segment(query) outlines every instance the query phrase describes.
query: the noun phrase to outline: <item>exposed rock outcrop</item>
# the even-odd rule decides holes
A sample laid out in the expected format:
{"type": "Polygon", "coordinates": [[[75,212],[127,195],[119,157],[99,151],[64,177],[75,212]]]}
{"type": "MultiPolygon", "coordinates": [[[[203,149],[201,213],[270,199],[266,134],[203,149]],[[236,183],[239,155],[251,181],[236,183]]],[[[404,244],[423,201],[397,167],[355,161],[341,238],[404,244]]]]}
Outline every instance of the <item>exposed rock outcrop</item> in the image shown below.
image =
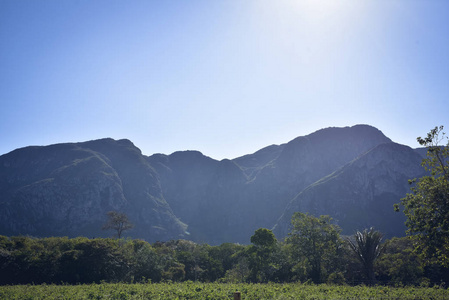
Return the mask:
{"type": "Polygon", "coordinates": [[[284,237],[288,234],[291,217],[295,211],[307,212],[316,216],[325,215],[330,215],[343,230],[343,234],[352,234],[356,231],[373,226],[389,236],[403,236],[405,231],[405,216],[394,212],[393,205],[406,195],[410,190],[408,179],[424,176],[424,171],[420,164],[422,157],[409,147],[393,143],[386,143],[380,145],[349,163],[335,172],[316,182],[308,187],[300,193],[289,203],[274,229],[278,237],[284,237]]]}
{"type": "Polygon", "coordinates": [[[170,207],[163,197],[157,176],[136,147],[128,140],[104,139],[82,143],[53,145],[45,147],[29,147],[17,150],[0,157],[0,233],[8,235],[25,234],[39,236],[60,235],[75,236],[79,235],[92,236],[106,236],[112,234],[100,230],[106,219],[105,213],[111,210],[124,211],[135,225],[132,236],[152,240],[177,238],[184,233],[186,226],[175,217],[170,207]]]}

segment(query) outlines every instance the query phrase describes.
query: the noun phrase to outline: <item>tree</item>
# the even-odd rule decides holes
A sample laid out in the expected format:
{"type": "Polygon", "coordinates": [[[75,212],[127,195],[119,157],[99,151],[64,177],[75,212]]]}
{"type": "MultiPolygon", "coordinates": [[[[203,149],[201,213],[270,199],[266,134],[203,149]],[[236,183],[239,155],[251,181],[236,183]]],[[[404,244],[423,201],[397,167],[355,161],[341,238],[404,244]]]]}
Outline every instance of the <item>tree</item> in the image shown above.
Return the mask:
{"type": "Polygon", "coordinates": [[[138,282],[144,282],[150,280],[153,282],[159,282],[162,277],[162,270],[163,272],[160,256],[156,252],[154,248],[147,242],[142,240],[131,240],[126,243],[124,248],[125,248],[128,260],[131,262],[131,276],[133,276],[134,280],[138,282]]]}
{"type": "Polygon", "coordinates": [[[388,282],[393,285],[419,285],[422,281],[424,274],[424,269],[418,256],[413,250],[414,248],[414,240],[413,236],[399,238],[395,237],[385,243],[385,250],[381,257],[376,261],[376,270],[378,274],[378,279],[384,282],[388,282]]]}
{"type": "Polygon", "coordinates": [[[102,228],[104,230],[116,230],[118,239],[120,239],[123,232],[130,229],[134,227],[134,225],[129,221],[127,216],[125,213],[121,213],[114,211],[110,211],[107,213],[108,219],[107,223],[104,224],[102,228]]]}
{"type": "Polygon", "coordinates": [[[340,236],[340,229],[338,226],[331,224],[332,219],[328,216],[321,216],[317,218],[308,214],[297,212],[292,216],[291,224],[292,229],[286,242],[290,245],[293,258],[297,260],[296,270],[300,271],[299,277],[304,276],[311,279],[315,283],[321,283],[325,281],[327,273],[332,272],[331,267],[338,258],[342,243],[340,236]]]}
{"type": "Polygon", "coordinates": [[[251,236],[250,240],[252,244],[254,244],[257,248],[264,249],[269,249],[275,246],[277,241],[274,234],[271,230],[264,228],[260,228],[255,231],[255,232],[253,236],[251,236]]]}
{"type": "Polygon", "coordinates": [[[250,240],[252,244],[248,249],[249,261],[251,272],[250,276],[252,281],[261,281],[263,282],[268,281],[269,277],[271,260],[277,241],[274,234],[271,230],[264,228],[258,228],[250,240]]]}
{"type": "Polygon", "coordinates": [[[366,276],[370,285],[375,283],[374,264],[375,260],[379,257],[385,247],[382,244],[383,234],[371,227],[368,231],[366,228],[363,232],[358,231],[354,236],[354,243],[351,239],[347,239],[351,248],[354,252],[362,264],[366,276]]]}
{"type": "MultiPolygon", "coordinates": [[[[418,179],[408,181],[412,184],[416,184],[411,189],[412,192],[408,194],[400,202],[404,209],[404,213],[407,218],[406,223],[408,235],[417,235],[416,251],[422,254],[425,265],[438,264],[444,267],[449,267],[449,142],[443,131],[443,126],[433,128],[425,138],[418,137],[417,140],[423,146],[427,147],[427,158],[423,160],[422,164],[425,169],[430,175],[418,179]],[[446,146],[440,146],[441,142],[446,139],[448,141],[446,146]]],[[[394,210],[399,211],[399,206],[397,203],[394,210]]]]}

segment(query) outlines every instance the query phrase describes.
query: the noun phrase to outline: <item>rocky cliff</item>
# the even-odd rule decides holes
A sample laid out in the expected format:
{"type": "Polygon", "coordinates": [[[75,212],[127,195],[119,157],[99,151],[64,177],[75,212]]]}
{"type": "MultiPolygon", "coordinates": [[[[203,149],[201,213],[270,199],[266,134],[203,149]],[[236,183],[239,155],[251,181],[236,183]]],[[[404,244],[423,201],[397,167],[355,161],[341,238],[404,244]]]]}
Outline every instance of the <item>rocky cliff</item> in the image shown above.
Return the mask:
{"type": "Polygon", "coordinates": [[[422,157],[411,148],[391,142],[379,145],[327,176],[309,186],[292,199],[275,226],[274,231],[278,237],[283,237],[288,234],[291,217],[295,211],[307,212],[316,216],[323,215],[330,215],[336,224],[342,228],[344,234],[354,234],[358,230],[372,226],[390,236],[403,236],[406,229],[404,224],[406,216],[394,212],[393,206],[411,190],[407,180],[425,175],[423,169],[420,165],[422,157]]]}
{"type": "Polygon", "coordinates": [[[261,227],[272,228],[290,200],[309,185],[333,172],[378,145],[392,141],[372,126],[360,125],[354,127],[324,129],[303,137],[297,138],[285,144],[269,146],[254,153],[232,160],[224,160],[219,162],[193,151],[176,152],[171,155],[154,155],[148,158],[149,163],[154,167],[159,175],[164,196],[172,207],[176,215],[189,225],[190,239],[212,243],[228,241],[247,243],[255,230],[261,227]]]}
{"type": "Polygon", "coordinates": [[[102,225],[106,220],[106,212],[111,210],[122,211],[128,214],[135,226],[134,235],[153,241],[181,237],[187,227],[176,218],[162,194],[157,175],[134,145],[128,140],[103,139],[84,143],[54,145],[45,147],[29,147],[17,150],[0,157],[0,233],[7,235],[27,234],[37,236],[65,235],[70,236],[106,236],[111,234],[101,230],[102,225]]]}

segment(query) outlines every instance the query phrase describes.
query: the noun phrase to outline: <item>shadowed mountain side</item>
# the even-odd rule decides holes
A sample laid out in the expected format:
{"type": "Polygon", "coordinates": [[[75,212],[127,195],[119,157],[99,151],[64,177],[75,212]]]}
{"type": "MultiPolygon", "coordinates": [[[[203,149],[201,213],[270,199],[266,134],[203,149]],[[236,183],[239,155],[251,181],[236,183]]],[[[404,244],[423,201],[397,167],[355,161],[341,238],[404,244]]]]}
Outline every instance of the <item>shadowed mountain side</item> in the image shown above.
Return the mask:
{"type": "Polygon", "coordinates": [[[245,155],[232,160],[241,167],[241,168],[249,178],[254,178],[258,171],[259,171],[268,164],[277,158],[282,151],[285,144],[281,145],[272,145],[264,148],[252,154],[245,155]]]}
{"type": "Polygon", "coordinates": [[[411,190],[407,180],[424,175],[424,171],[420,164],[422,157],[411,148],[394,143],[387,143],[378,146],[332,174],[311,185],[292,200],[275,226],[274,231],[278,238],[282,238],[287,235],[292,214],[297,211],[310,213],[316,216],[323,215],[330,215],[343,230],[343,234],[352,234],[357,230],[361,230],[373,226],[389,236],[405,236],[405,216],[394,212],[393,205],[398,202],[411,190]]]}
{"type": "Polygon", "coordinates": [[[150,164],[157,170],[165,198],[172,208],[175,214],[184,222],[189,225],[190,239],[211,244],[218,244],[224,241],[236,241],[230,230],[234,211],[241,196],[241,190],[247,182],[247,178],[241,168],[230,160],[217,161],[205,156],[197,151],[183,151],[167,155],[158,154],[147,157],[150,164]]]}
{"type": "Polygon", "coordinates": [[[284,212],[277,229],[286,232],[291,214],[296,209],[313,213],[336,213],[335,217],[344,228],[364,229],[358,226],[378,225],[376,218],[382,216],[389,218],[385,223],[392,224],[401,216],[383,213],[408,192],[407,179],[415,177],[415,170],[421,170],[419,152],[394,144],[377,129],[367,125],[357,125],[351,127],[322,129],[306,136],[297,138],[285,144],[268,146],[254,153],[231,160],[217,161],[196,151],[180,151],[169,155],[157,154],[147,157],[129,140],[104,139],[80,143],[71,143],[40,147],[28,147],[0,156],[0,234],[9,235],[26,234],[38,236],[63,235],[107,236],[114,234],[101,231],[102,224],[106,221],[106,212],[112,210],[125,212],[135,227],[126,235],[151,241],[183,238],[215,245],[225,242],[237,242],[247,244],[257,228],[272,228],[284,212]],[[375,212],[361,219],[360,212],[375,212]]]}
{"type": "Polygon", "coordinates": [[[129,235],[138,238],[142,238],[152,241],[170,238],[177,238],[185,231],[185,226],[173,214],[169,206],[163,198],[157,176],[136,147],[128,140],[104,139],[90,142],[61,144],[42,147],[29,147],[13,151],[0,157],[0,233],[8,235],[28,234],[38,236],[66,235],[71,236],[85,235],[89,237],[96,236],[107,236],[113,233],[100,230],[106,219],[105,213],[110,210],[125,211],[136,227],[129,235]]]}
{"type": "Polygon", "coordinates": [[[274,225],[288,203],[294,196],[311,183],[331,173],[348,162],[379,144],[391,141],[375,128],[367,125],[358,125],[353,127],[324,129],[279,146],[274,145],[261,149],[255,153],[231,160],[216,161],[196,151],[176,152],[168,156],[159,154],[149,157],[148,161],[156,170],[159,175],[164,196],[176,215],[189,226],[190,238],[195,241],[216,244],[227,242],[249,243],[249,237],[260,227],[270,228],[274,225]]]}
{"type": "Polygon", "coordinates": [[[281,150],[276,158],[263,166],[259,170],[245,187],[236,210],[244,217],[244,224],[240,223],[236,226],[236,231],[248,237],[259,227],[271,228],[276,222],[291,199],[309,185],[323,177],[328,175],[352,160],[380,144],[392,142],[382,132],[375,128],[367,125],[357,125],[352,127],[338,128],[326,128],[306,136],[297,138],[274,150],[281,150]]]}

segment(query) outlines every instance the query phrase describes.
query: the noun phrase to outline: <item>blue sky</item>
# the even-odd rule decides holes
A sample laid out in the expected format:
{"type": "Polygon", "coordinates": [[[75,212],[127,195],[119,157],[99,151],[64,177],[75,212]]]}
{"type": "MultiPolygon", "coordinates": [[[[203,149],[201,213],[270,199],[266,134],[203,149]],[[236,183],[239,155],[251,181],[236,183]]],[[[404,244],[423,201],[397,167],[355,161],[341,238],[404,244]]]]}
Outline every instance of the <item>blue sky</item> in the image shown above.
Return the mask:
{"type": "Polygon", "coordinates": [[[417,148],[416,138],[438,125],[449,125],[449,1],[379,0],[374,1],[294,0],[119,1],[109,0],[0,0],[0,155],[27,145],[45,145],[64,142],[78,142],[107,137],[129,139],[147,155],[185,150],[198,150],[214,159],[233,158],[250,153],[271,144],[279,144],[326,127],[371,124],[398,143],[417,148]]]}

